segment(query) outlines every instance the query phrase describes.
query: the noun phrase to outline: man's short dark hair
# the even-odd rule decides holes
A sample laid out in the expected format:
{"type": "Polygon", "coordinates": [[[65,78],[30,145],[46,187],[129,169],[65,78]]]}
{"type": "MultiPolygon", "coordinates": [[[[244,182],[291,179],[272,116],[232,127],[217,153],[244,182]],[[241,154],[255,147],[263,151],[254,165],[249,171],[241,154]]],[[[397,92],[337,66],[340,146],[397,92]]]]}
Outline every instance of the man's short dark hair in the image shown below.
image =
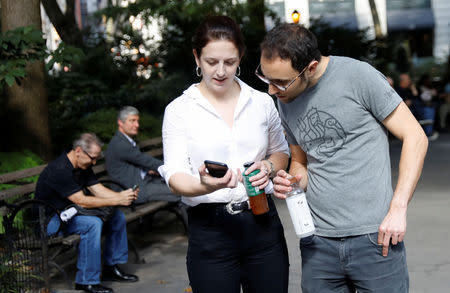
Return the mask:
{"type": "Polygon", "coordinates": [[[263,57],[270,60],[274,59],[278,57],[284,60],[290,60],[293,68],[300,72],[304,68],[312,61],[315,60],[320,61],[321,54],[318,48],[317,40],[314,34],[303,26],[296,24],[290,24],[286,23],[277,26],[267,33],[260,47],[261,51],[263,57]]]}

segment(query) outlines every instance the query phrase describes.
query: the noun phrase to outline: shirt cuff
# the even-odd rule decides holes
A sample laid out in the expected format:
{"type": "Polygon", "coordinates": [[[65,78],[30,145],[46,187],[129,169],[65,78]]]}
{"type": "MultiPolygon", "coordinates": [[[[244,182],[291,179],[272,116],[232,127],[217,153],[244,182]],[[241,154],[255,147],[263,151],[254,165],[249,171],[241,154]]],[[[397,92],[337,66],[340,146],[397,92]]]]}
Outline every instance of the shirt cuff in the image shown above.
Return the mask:
{"type": "Polygon", "coordinates": [[[191,175],[192,175],[189,169],[179,169],[167,166],[168,165],[162,165],[157,169],[159,173],[164,179],[168,187],[170,187],[169,185],[169,181],[172,175],[173,175],[176,173],[185,173],[191,175]]]}

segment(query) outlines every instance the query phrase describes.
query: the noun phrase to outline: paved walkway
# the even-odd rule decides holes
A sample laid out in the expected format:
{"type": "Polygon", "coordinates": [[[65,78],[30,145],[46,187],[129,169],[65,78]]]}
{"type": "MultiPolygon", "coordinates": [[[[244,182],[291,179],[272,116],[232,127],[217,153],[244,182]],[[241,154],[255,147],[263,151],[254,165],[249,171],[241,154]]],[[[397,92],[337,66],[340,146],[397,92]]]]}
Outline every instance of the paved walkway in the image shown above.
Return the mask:
{"type": "MultiPolygon", "coordinates": [[[[424,167],[423,174],[412,201],[409,206],[406,244],[410,277],[410,293],[450,292],[450,257],[449,248],[450,238],[449,234],[450,214],[450,134],[444,134],[439,137],[437,141],[430,142],[429,150],[424,167]]],[[[183,235],[181,224],[165,215],[166,223],[155,228],[153,233],[133,233],[140,242],[142,255],[146,262],[145,264],[128,264],[126,268],[140,276],[140,282],[132,284],[108,283],[104,284],[114,288],[115,292],[122,293],[134,292],[165,293],[191,292],[188,281],[185,264],[185,258],[187,247],[187,238],[183,235]]],[[[290,257],[290,277],[289,292],[301,292],[300,285],[301,263],[298,242],[295,236],[286,205],[282,200],[276,200],[277,207],[284,226],[290,257]]],[[[401,144],[394,140],[391,144],[391,158],[393,169],[394,183],[398,173],[397,169],[401,144]]],[[[57,292],[69,292],[64,289],[57,292]]]]}

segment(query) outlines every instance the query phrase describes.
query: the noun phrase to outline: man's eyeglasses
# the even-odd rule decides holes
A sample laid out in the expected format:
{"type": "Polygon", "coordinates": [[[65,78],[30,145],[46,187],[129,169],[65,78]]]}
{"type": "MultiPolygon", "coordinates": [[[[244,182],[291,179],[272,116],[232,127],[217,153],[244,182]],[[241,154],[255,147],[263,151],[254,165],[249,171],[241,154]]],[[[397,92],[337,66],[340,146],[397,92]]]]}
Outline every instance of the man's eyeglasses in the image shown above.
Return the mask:
{"type": "Polygon", "coordinates": [[[92,161],[96,161],[101,158],[102,154],[103,153],[98,154],[100,155],[96,157],[92,157],[89,153],[82,149],[82,150],[92,161]]]}
{"type": "Polygon", "coordinates": [[[308,68],[309,64],[293,79],[290,81],[286,81],[285,84],[287,85],[282,85],[275,83],[264,76],[264,75],[261,70],[261,65],[260,63],[255,71],[255,75],[264,82],[269,85],[271,84],[277,88],[282,91],[286,91],[289,87],[290,86],[302,75],[304,71],[308,68]]]}

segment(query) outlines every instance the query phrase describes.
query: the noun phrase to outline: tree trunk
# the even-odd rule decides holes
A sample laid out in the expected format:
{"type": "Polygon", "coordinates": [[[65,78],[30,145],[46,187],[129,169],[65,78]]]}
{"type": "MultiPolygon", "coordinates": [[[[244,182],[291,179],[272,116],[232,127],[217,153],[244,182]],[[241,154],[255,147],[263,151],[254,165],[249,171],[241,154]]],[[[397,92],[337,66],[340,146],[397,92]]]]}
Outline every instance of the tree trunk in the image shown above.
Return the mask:
{"type": "Polygon", "coordinates": [[[56,0],[41,0],[46,13],[64,43],[78,47],[83,48],[83,39],[81,30],[78,27],[75,16],[75,0],[66,0],[66,11],[64,14],[61,10],[56,0]]]}
{"type": "Polygon", "coordinates": [[[375,33],[376,38],[378,39],[382,37],[383,36],[380,23],[378,14],[376,6],[375,0],[369,0],[370,7],[374,25],[375,33]]]}
{"type": "MultiPolygon", "coordinates": [[[[7,145],[9,150],[18,150],[29,149],[47,160],[51,154],[51,146],[48,119],[48,99],[45,84],[44,61],[38,61],[27,65],[26,77],[22,80],[20,85],[14,84],[12,87],[6,86],[7,104],[7,108],[6,112],[8,117],[7,127],[8,135],[3,137],[9,138],[7,145]]],[[[41,24],[40,5],[39,0],[1,0],[1,24],[3,32],[19,27],[24,26],[33,25],[41,31],[41,24]]]]}

